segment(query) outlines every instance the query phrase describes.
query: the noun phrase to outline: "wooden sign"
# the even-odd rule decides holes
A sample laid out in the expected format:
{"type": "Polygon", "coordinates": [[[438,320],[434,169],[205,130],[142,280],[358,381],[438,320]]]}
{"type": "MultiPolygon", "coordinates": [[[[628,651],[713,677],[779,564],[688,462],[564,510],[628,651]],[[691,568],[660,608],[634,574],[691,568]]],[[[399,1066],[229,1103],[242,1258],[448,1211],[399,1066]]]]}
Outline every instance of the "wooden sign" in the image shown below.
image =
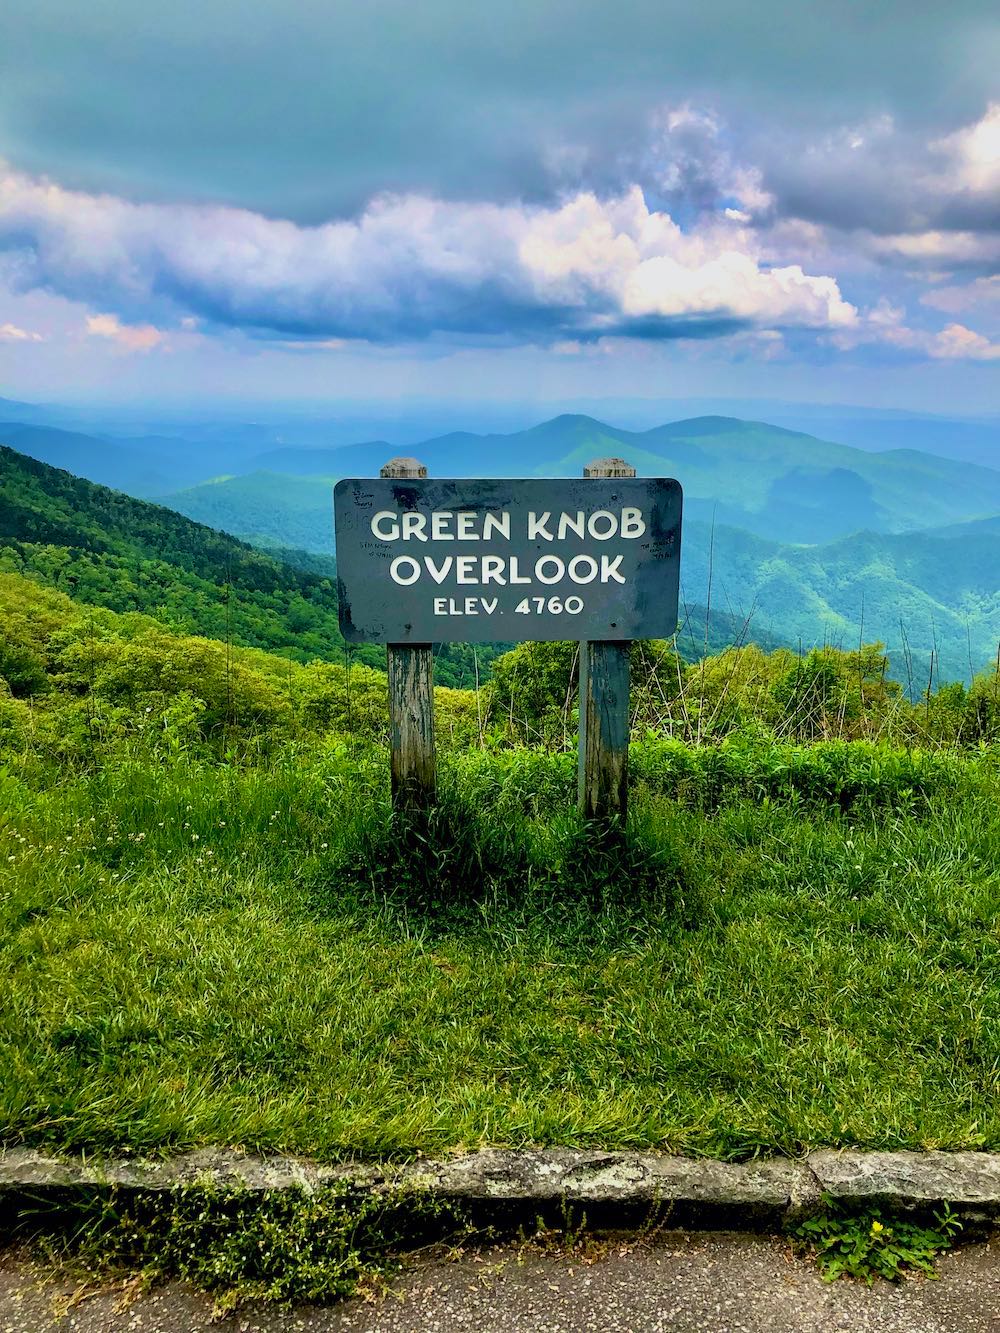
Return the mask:
{"type": "Polygon", "coordinates": [[[595,479],[455,480],[392,478],[342,480],[335,488],[336,545],[341,629],[347,641],[388,643],[473,642],[536,640],[624,640],[670,636],[677,626],[682,490],[675,480],[619,477],[595,479]]]}
{"type": "Polygon", "coordinates": [[[585,468],[583,480],[431,480],[416,459],[397,458],[384,465],[379,479],[347,479],[334,488],[340,627],[347,641],[387,644],[393,802],[397,810],[413,812],[432,804],[435,794],[432,642],[458,641],[577,640],[580,644],[579,802],[584,818],[599,827],[624,829],[627,797],[629,712],[629,641],[671,635],[677,626],[682,498],[680,485],[672,479],[640,479],[622,459],[599,459],[585,468]]]}

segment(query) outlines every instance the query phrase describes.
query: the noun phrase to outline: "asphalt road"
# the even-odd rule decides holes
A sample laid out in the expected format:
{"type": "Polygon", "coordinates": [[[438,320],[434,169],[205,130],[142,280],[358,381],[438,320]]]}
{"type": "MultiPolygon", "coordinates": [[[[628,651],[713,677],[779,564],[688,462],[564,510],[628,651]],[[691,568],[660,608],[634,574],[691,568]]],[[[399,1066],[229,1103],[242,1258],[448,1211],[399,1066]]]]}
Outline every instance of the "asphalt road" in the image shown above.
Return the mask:
{"type": "Polygon", "coordinates": [[[0,1333],[258,1333],[460,1333],[750,1333],[1000,1333],[1000,1241],[964,1247],[941,1260],[941,1281],[914,1279],[895,1286],[880,1283],[871,1289],[846,1281],[825,1285],[810,1262],[794,1258],[782,1239],[741,1235],[668,1233],[657,1242],[630,1248],[628,1242],[614,1243],[592,1261],[507,1247],[468,1253],[455,1260],[431,1262],[404,1273],[386,1296],[370,1304],[358,1299],[323,1309],[303,1308],[291,1311],[246,1311],[213,1323],[211,1301],[176,1284],[129,1299],[121,1290],[92,1292],[50,1279],[12,1255],[0,1260],[0,1333]]]}

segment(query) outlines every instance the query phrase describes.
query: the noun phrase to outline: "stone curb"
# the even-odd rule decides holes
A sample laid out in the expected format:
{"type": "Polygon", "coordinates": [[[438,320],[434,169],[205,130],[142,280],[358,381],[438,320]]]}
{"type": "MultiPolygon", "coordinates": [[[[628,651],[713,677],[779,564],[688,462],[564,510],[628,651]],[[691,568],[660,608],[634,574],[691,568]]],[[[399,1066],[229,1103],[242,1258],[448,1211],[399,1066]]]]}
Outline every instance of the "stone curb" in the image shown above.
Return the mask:
{"type": "Polygon", "coordinates": [[[671,1226],[767,1230],[819,1208],[823,1194],[843,1203],[928,1212],[948,1205],[964,1223],[987,1228],[1000,1222],[1000,1155],[971,1152],[893,1152],[815,1151],[802,1160],[771,1158],[739,1164],[654,1153],[608,1152],[566,1149],[526,1150],[484,1150],[451,1159],[384,1165],[353,1163],[326,1165],[290,1157],[262,1158],[229,1150],[205,1149],[166,1160],[57,1158],[17,1147],[0,1155],[0,1212],[9,1216],[25,1205],[64,1204],[89,1194],[164,1192],[184,1184],[205,1183],[260,1192],[339,1185],[358,1193],[381,1193],[407,1186],[427,1189],[438,1199],[459,1204],[478,1221],[500,1225],[554,1215],[566,1204],[585,1210],[591,1224],[630,1224],[647,1218],[656,1204],[664,1208],[664,1220],[671,1226]]]}

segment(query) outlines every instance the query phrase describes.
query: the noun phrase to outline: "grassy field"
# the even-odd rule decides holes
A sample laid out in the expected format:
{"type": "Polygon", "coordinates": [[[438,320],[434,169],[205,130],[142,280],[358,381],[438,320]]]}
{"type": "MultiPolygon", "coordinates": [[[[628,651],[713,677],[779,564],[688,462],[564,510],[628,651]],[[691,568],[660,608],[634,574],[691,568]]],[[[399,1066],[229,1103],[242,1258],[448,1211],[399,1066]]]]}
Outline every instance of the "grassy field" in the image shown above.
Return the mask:
{"type": "Polygon", "coordinates": [[[588,842],[573,813],[573,757],[525,750],[445,756],[442,809],[431,827],[404,835],[388,819],[384,753],[365,747],[285,748],[265,766],[121,755],[98,770],[60,775],[27,762],[0,768],[0,1118],[7,1141],[66,1149],[163,1151],[211,1142],[298,1151],[328,1158],[441,1152],[485,1143],[639,1146],[732,1157],[817,1146],[1000,1148],[1000,757],[995,749],[925,755],[858,744],[795,746],[748,741],[702,749],[653,740],[634,747],[632,816],[627,846],[588,842]]]}

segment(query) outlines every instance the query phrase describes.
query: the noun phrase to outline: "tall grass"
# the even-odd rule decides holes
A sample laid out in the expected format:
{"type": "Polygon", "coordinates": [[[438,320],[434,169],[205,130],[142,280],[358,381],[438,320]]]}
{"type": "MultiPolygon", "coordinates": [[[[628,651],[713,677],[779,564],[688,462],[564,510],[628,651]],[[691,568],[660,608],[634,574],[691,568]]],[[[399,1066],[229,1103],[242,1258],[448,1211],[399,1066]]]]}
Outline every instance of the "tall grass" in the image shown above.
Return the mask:
{"type": "Polygon", "coordinates": [[[119,754],[112,766],[71,777],[0,771],[0,963],[9,982],[0,995],[0,1117],[8,1141],[75,1149],[160,1151],[212,1141],[336,1156],[424,1153],[486,1142],[651,1146],[728,1156],[850,1142],[872,1147],[1000,1146],[1000,777],[995,750],[965,757],[850,746],[787,747],[742,741],[703,751],[653,739],[633,748],[633,807],[626,835],[610,848],[589,838],[574,811],[571,758],[526,750],[444,756],[441,809],[427,825],[403,827],[390,816],[383,754],[362,746],[284,751],[264,767],[119,754]]]}

